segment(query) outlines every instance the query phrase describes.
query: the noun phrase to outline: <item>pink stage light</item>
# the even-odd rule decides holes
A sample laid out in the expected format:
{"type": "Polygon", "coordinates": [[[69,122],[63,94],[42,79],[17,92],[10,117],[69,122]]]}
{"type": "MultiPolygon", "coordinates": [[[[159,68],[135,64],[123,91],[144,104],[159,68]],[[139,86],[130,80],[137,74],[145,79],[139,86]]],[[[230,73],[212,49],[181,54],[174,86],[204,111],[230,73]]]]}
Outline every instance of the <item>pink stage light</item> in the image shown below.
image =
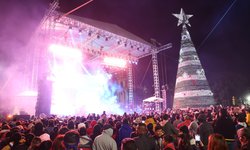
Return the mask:
{"type": "Polygon", "coordinates": [[[103,61],[105,65],[112,66],[116,67],[125,68],[127,63],[126,64],[126,60],[118,58],[110,57],[105,57],[103,61]]]}
{"type": "Polygon", "coordinates": [[[51,44],[49,47],[49,51],[55,55],[57,57],[71,59],[80,60],[78,61],[82,60],[82,54],[80,50],[79,49],[65,46],[56,44],[51,44]]]}
{"type": "Polygon", "coordinates": [[[49,46],[49,50],[53,56],[50,61],[51,63],[51,72],[53,76],[51,108],[51,113],[59,115],[81,115],[91,113],[96,113],[100,114],[104,111],[119,114],[123,114],[124,111],[120,108],[117,102],[117,97],[115,94],[120,87],[110,81],[111,75],[107,73],[101,69],[101,64],[92,64],[88,69],[93,70],[90,72],[87,71],[83,72],[84,67],[81,60],[81,54],[80,50],[59,45],[53,44],[49,46]]]}

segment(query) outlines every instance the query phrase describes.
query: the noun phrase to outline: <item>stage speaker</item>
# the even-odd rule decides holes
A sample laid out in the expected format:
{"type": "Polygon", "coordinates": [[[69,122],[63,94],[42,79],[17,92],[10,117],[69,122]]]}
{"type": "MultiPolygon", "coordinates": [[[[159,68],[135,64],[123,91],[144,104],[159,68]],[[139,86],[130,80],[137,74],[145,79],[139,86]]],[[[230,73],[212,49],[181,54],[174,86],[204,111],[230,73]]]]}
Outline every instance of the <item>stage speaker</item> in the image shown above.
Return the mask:
{"type": "Polygon", "coordinates": [[[52,92],[52,81],[45,79],[43,79],[38,82],[38,93],[36,107],[35,115],[38,116],[43,113],[43,114],[50,115],[51,100],[52,92]]]}

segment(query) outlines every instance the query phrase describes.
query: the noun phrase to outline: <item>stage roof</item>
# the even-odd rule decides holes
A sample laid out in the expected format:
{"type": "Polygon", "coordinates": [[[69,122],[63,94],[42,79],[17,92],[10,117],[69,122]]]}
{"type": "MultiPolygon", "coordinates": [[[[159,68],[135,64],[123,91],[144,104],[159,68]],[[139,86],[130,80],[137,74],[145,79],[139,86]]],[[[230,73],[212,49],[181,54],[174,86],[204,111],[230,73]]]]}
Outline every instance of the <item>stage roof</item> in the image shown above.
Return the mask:
{"type": "Polygon", "coordinates": [[[67,16],[62,16],[64,15],[58,12],[57,13],[47,18],[42,27],[43,31],[42,34],[50,34],[50,40],[54,43],[59,43],[70,46],[79,48],[85,52],[89,54],[89,60],[96,60],[96,58],[104,56],[109,56],[121,58],[125,59],[134,63],[138,62],[138,59],[151,54],[152,52],[153,45],[139,37],[135,35],[116,25],[87,18],[76,16],[71,15],[67,16]],[[47,29],[48,31],[43,32],[47,29]]]}

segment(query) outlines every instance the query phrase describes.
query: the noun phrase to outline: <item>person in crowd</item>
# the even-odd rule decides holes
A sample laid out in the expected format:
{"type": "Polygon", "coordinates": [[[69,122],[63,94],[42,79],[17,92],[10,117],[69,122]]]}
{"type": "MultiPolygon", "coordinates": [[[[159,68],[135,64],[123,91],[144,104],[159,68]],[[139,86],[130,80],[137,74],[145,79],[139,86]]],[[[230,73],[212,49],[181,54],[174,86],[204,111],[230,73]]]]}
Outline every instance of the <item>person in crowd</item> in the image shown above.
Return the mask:
{"type": "Polygon", "coordinates": [[[59,129],[58,134],[62,134],[62,135],[66,134],[69,130],[66,126],[63,126],[59,129]]]}
{"type": "Polygon", "coordinates": [[[50,137],[52,141],[57,137],[59,128],[56,126],[52,129],[54,130],[50,133],[50,137]]]}
{"type": "Polygon", "coordinates": [[[10,137],[9,143],[5,146],[4,146],[2,150],[26,150],[27,148],[27,147],[22,139],[22,136],[20,132],[14,131],[10,131],[13,132],[10,137]]]}
{"type": "Polygon", "coordinates": [[[66,148],[63,142],[64,138],[64,135],[58,135],[54,140],[52,144],[51,150],[66,150],[66,148]]]}
{"type": "Polygon", "coordinates": [[[47,133],[45,133],[39,136],[39,137],[41,140],[41,142],[51,140],[50,137],[51,136],[47,133]]]}
{"type": "Polygon", "coordinates": [[[138,148],[133,138],[124,138],[121,143],[121,150],[138,150],[138,148]]]}
{"type": "Polygon", "coordinates": [[[165,137],[164,135],[163,142],[163,150],[175,150],[176,149],[174,143],[174,138],[170,135],[166,135],[165,137]]]}
{"type": "Polygon", "coordinates": [[[114,125],[112,138],[116,140],[117,143],[118,141],[119,135],[119,131],[122,125],[121,121],[116,120],[115,124],[114,125]]]}
{"type": "Polygon", "coordinates": [[[92,120],[89,125],[91,125],[87,128],[87,132],[88,136],[91,136],[93,133],[94,127],[97,123],[97,121],[96,120],[92,120]]]}
{"type": "Polygon", "coordinates": [[[154,128],[153,130],[154,127],[152,123],[148,123],[147,126],[148,134],[149,136],[153,136],[154,134],[154,128]]]}
{"type": "Polygon", "coordinates": [[[91,150],[92,148],[92,143],[93,143],[92,139],[88,136],[86,132],[86,128],[83,126],[79,128],[78,131],[80,135],[80,140],[78,146],[80,148],[82,148],[82,150],[91,150]]]}
{"type": "Polygon", "coordinates": [[[124,118],[122,122],[122,125],[120,129],[119,128],[118,137],[117,143],[119,148],[121,145],[121,141],[125,138],[129,138],[132,132],[132,129],[130,125],[129,126],[129,122],[127,118],[124,118]]]}
{"type": "Polygon", "coordinates": [[[74,130],[69,130],[64,136],[64,144],[67,150],[76,150],[78,149],[79,139],[80,141],[80,136],[78,132],[74,130]]]}
{"type": "Polygon", "coordinates": [[[28,148],[30,146],[33,139],[35,137],[33,133],[29,133],[25,135],[25,144],[27,147],[28,148]]]}
{"type": "MultiPolygon", "coordinates": [[[[149,126],[147,125],[152,124],[153,127],[151,128],[154,129],[156,125],[156,122],[152,114],[151,114],[147,116],[145,122],[146,125],[149,126]]],[[[150,125],[150,126],[151,126],[152,125],[150,125]]],[[[153,134],[152,133],[152,135],[153,135],[153,134]]]]}
{"type": "Polygon", "coordinates": [[[177,148],[179,150],[193,150],[192,146],[191,145],[190,140],[188,135],[183,133],[180,133],[178,137],[178,141],[177,148]]]}
{"type": "Polygon", "coordinates": [[[193,116],[193,120],[188,127],[188,128],[190,132],[191,136],[195,136],[196,132],[197,134],[198,125],[199,127],[198,123],[198,119],[199,113],[195,113],[193,116]]]}
{"type": "Polygon", "coordinates": [[[102,132],[102,128],[100,124],[95,124],[95,126],[94,126],[92,135],[89,137],[93,140],[91,141],[94,141],[96,137],[100,135],[102,132]]]}
{"type": "Polygon", "coordinates": [[[38,149],[39,146],[41,142],[41,139],[38,137],[34,137],[32,140],[32,141],[28,149],[29,150],[34,150],[38,149]]]}
{"type": "Polygon", "coordinates": [[[178,138],[178,144],[177,146],[179,150],[195,150],[196,148],[196,144],[194,139],[190,134],[187,126],[185,125],[181,127],[180,130],[178,138]]]}
{"type": "Polygon", "coordinates": [[[222,135],[226,140],[230,150],[235,150],[236,146],[235,135],[236,137],[236,130],[235,125],[230,115],[228,114],[227,109],[224,109],[224,108],[220,110],[219,116],[216,122],[215,121],[214,132],[217,133],[218,133],[222,135]]]}
{"type": "Polygon", "coordinates": [[[133,122],[132,125],[132,131],[130,135],[131,138],[137,137],[138,135],[136,129],[138,125],[138,123],[133,122]]]}
{"type": "Polygon", "coordinates": [[[117,150],[117,145],[114,139],[112,138],[113,132],[112,126],[109,124],[105,124],[103,127],[103,129],[102,134],[96,137],[93,143],[93,145],[92,149],[95,150],[117,150]]]}
{"type": "Polygon", "coordinates": [[[185,115],[184,117],[184,121],[178,124],[177,127],[179,129],[183,126],[187,126],[188,127],[190,125],[191,121],[189,115],[185,115]]]}
{"type": "Polygon", "coordinates": [[[213,133],[215,134],[211,134],[208,139],[208,143],[207,150],[228,150],[228,147],[224,137],[221,135],[217,133],[213,133]]]}
{"type": "Polygon", "coordinates": [[[69,120],[67,126],[69,130],[74,130],[75,129],[75,125],[73,120],[69,120]]]}
{"type": "Polygon", "coordinates": [[[154,140],[155,140],[156,148],[158,150],[162,150],[163,146],[163,139],[164,133],[162,127],[163,126],[157,125],[155,128],[155,132],[153,136],[154,140]]]}
{"type": "Polygon", "coordinates": [[[240,143],[240,150],[250,150],[250,129],[248,128],[242,128],[238,130],[237,131],[237,136],[240,143]]]}
{"type": "Polygon", "coordinates": [[[248,127],[250,127],[250,108],[246,109],[246,122],[248,127]]]}
{"type": "Polygon", "coordinates": [[[205,148],[207,147],[208,142],[208,138],[210,134],[214,133],[212,125],[208,123],[206,119],[206,115],[203,113],[202,113],[198,116],[198,120],[199,124],[197,131],[197,134],[200,135],[200,139],[202,143],[203,143],[205,148]]]}
{"type": "Polygon", "coordinates": [[[49,134],[52,134],[50,133],[54,132],[54,130],[55,124],[53,119],[49,119],[48,122],[48,126],[45,127],[45,132],[49,134]]]}
{"type": "Polygon", "coordinates": [[[173,126],[176,128],[178,127],[176,126],[182,122],[182,121],[179,114],[175,114],[175,116],[173,117],[175,117],[173,122],[173,126]]]}
{"type": "Polygon", "coordinates": [[[39,136],[43,134],[44,132],[44,127],[42,122],[39,122],[35,123],[34,127],[33,132],[35,136],[39,136]]]}
{"type": "Polygon", "coordinates": [[[52,141],[50,140],[45,140],[47,141],[42,141],[38,147],[38,150],[51,150],[52,145],[52,141]]]}
{"type": "Polygon", "coordinates": [[[178,131],[169,120],[169,115],[165,114],[164,114],[162,119],[164,120],[161,122],[162,127],[163,125],[163,130],[165,134],[166,135],[170,135],[177,136],[178,135],[178,131]]]}
{"type": "Polygon", "coordinates": [[[137,132],[138,136],[134,138],[132,139],[134,139],[136,144],[138,148],[138,150],[156,150],[156,146],[155,141],[152,137],[149,137],[147,133],[148,133],[147,129],[146,124],[142,123],[139,123],[137,127],[137,132]]]}
{"type": "Polygon", "coordinates": [[[247,127],[245,115],[244,116],[241,112],[240,115],[239,113],[236,119],[237,120],[237,124],[235,125],[236,131],[241,128],[243,128],[247,127]]]}

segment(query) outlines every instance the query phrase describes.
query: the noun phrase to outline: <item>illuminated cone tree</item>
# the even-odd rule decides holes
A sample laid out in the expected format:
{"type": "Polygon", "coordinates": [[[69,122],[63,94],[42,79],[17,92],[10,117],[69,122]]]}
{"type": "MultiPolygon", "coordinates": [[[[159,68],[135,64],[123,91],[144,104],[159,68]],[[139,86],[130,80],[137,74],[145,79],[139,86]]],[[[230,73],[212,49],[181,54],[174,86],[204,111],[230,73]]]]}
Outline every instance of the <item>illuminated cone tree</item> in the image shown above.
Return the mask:
{"type": "Polygon", "coordinates": [[[177,108],[198,107],[204,107],[212,105],[216,104],[215,103],[214,98],[207,81],[204,70],[201,64],[195,48],[192,41],[186,25],[190,25],[188,19],[193,16],[191,15],[186,15],[183,10],[182,8],[180,14],[172,14],[179,19],[178,24],[179,25],[177,26],[182,25],[181,41],[181,46],[179,56],[179,61],[176,81],[174,99],[173,108],[177,108]]]}

